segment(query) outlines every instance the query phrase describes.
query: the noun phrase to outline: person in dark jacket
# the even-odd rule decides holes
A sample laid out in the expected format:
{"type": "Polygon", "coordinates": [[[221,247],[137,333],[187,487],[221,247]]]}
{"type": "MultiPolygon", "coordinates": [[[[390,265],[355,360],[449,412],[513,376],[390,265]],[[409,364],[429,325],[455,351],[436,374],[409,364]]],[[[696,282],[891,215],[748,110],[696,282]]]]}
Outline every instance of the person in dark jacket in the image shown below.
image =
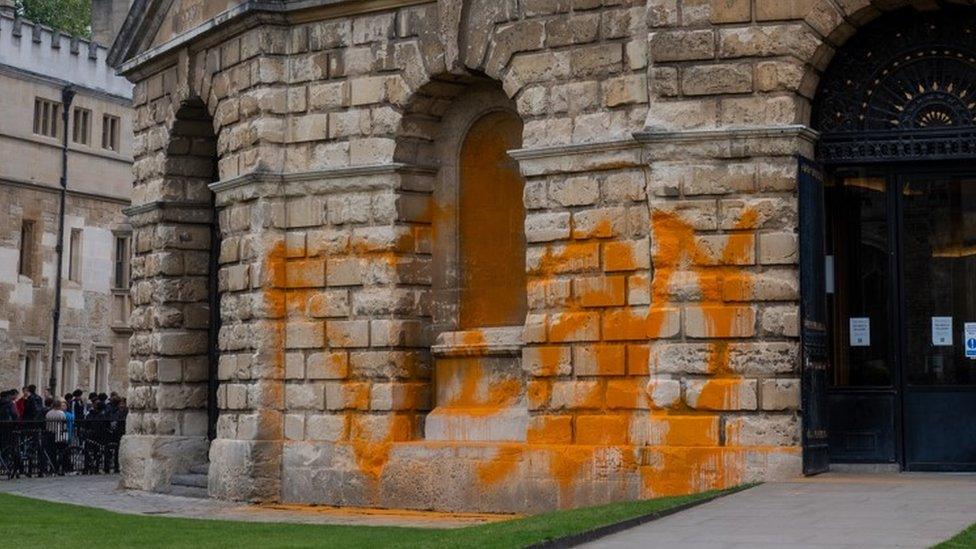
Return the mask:
{"type": "Polygon", "coordinates": [[[17,419],[16,405],[14,403],[17,390],[6,391],[0,392],[0,421],[13,421],[17,419]]]}
{"type": "Polygon", "coordinates": [[[83,398],[83,393],[80,389],[76,389],[72,394],[72,397],[70,401],[70,410],[76,419],[80,420],[84,418],[87,412],[87,407],[83,398]]]}
{"type": "Polygon", "coordinates": [[[37,394],[37,390],[36,386],[32,384],[27,387],[27,393],[22,420],[43,420],[47,410],[41,397],[37,394]]]}

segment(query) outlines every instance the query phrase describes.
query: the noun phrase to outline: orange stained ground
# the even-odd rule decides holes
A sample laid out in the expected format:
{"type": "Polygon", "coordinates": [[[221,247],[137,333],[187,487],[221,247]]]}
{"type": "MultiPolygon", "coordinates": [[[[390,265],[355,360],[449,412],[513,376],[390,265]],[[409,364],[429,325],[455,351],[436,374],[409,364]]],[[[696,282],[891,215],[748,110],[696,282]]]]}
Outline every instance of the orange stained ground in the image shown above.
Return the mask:
{"type": "Polygon", "coordinates": [[[461,272],[459,325],[462,329],[494,326],[519,325],[524,321],[526,306],[525,248],[523,191],[524,183],[517,164],[506,152],[521,147],[522,124],[517,115],[506,110],[486,114],[472,125],[462,145],[459,162],[459,211],[464,212],[458,219],[459,263],[461,272]]]}
{"type": "Polygon", "coordinates": [[[419,526],[425,526],[429,523],[442,523],[450,525],[473,525],[506,521],[520,518],[524,515],[505,513],[476,513],[446,512],[400,509],[383,509],[360,507],[339,507],[320,505],[268,503],[264,504],[240,506],[242,510],[258,513],[265,510],[278,511],[311,515],[323,515],[341,518],[346,517],[350,518],[373,517],[377,518],[377,525],[387,525],[382,519],[392,519],[398,521],[391,525],[402,526],[414,522],[419,526]]]}

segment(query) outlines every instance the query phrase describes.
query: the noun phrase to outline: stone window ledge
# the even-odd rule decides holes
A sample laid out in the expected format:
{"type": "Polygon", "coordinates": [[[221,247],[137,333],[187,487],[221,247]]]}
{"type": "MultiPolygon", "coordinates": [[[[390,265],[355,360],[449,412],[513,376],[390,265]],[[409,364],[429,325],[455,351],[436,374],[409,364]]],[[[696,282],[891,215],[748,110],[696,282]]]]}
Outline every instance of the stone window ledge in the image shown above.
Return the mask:
{"type": "Polygon", "coordinates": [[[522,349],[522,326],[515,327],[493,327],[449,332],[445,332],[438,335],[432,349],[434,356],[438,357],[461,356],[520,356],[522,349]]]}

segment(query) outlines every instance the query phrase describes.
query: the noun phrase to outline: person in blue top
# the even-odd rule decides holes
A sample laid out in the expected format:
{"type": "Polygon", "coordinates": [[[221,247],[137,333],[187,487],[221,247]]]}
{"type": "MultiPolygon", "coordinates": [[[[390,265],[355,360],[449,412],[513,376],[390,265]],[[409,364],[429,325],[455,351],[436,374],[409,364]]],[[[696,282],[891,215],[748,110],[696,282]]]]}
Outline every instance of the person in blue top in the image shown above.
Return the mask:
{"type": "Polygon", "coordinates": [[[67,404],[72,402],[73,395],[69,393],[65,395],[64,401],[65,405],[64,410],[66,421],[67,436],[68,436],[67,442],[70,444],[73,437],[75,416],[73,409],[67,404]]]}

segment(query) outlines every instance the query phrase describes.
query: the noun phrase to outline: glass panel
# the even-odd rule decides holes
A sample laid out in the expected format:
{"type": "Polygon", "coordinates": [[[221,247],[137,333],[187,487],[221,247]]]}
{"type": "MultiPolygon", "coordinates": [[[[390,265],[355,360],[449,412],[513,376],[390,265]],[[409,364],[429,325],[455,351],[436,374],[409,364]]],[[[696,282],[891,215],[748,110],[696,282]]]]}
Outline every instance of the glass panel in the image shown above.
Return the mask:
{"type": "Polygon", "coordinates": [[[888,197],[886,181],[881,177],[842,177],[825,190],[828,220],[827,239],[828,270],[828,301],[828,313],[833,325],[831,342],[833,358],[831,365],[830,380],[834,387],[865,386],[891,386],[893,382],[888,333],[889,329],[891,276],[889,258],[889,240],[888,197]],[[833,272],[832,283],[830,277],[831,263],[833,272]]]}
{"type": "Polygon", "coordinates": [[[965,322],[976,322],[976,180],[953,176],[924,176],[907,178],[901,189],[903,205],[903,264],[906,317],[905,326],[907,383],[917,385],[964,385],[976,383],[976,360],[966,358],[965,322]]]}

